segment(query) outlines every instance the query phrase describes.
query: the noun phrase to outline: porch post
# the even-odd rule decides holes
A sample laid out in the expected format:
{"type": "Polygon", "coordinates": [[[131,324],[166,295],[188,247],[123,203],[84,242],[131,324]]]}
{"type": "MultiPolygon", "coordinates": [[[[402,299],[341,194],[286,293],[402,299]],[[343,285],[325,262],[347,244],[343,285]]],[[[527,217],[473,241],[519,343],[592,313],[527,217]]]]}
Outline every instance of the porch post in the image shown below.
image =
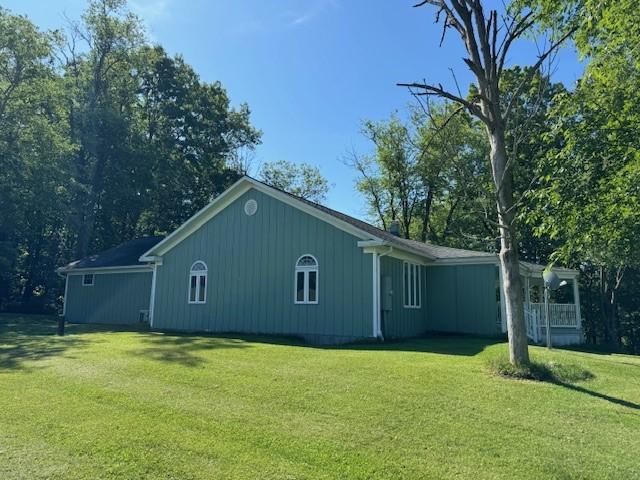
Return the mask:
{"type": "Polygon", "coordinates": [[[373,318],[372,325],[372,329],[373,337],[376,338],[378,337],[379,327],[378,329],[379,322],[378,318],[379,314],[379,295],[380,291],[379,286],[379,274],[378,267],[379,269],[378,253],[373,251],[372,256],[372,284],[373,290],[372,294],[373,298],[372,304],[373,310],[372,314],[373,318]]]}
{"type": "Polygon", "coordinates": [[[525,279],[525,302],[528,309],[530,305],[530,276],[526,274],[525,279]]]}
{"type": "Polygon", "coordinates": [[[577,325],[578,329],[581,329],[581,318],[580,297],[578,283],[578,278],[574,277],[572,282],[573,282],[574,301],[577,320],[577,325]]]}

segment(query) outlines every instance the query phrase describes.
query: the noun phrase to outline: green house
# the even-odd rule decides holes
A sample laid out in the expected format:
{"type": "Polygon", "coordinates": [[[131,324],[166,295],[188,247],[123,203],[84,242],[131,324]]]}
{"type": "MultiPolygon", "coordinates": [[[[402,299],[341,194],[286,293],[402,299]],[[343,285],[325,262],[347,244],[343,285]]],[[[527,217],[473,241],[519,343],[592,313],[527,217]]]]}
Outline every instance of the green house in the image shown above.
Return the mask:
{"type": "MultiPolygon", "coordinates": [[[[404,239],[347,215],[291,195],[245,176],[167,237],[140,238],[57,269],[66,276],[64,316],[71,322],[120,323],[149,322],[151,329],[171,331],[249,333],[299,336],[312,343],[331,344],[359,340],[415,337],[430,332],[451,332],[496,336],[505,331],[496,254],[450,248],[404,239]]],[[[558,268],[558,275],[574,282],[573,303],[552,305],[552,331],[555,343],[576,343],[582,341],[576,271],[558,268]]],[[[523,263],[521,268],[526,287],[526,306],[529,334],[533,340],[544,338],[539,304],[534,302],[541,266],[523,263]]]]}

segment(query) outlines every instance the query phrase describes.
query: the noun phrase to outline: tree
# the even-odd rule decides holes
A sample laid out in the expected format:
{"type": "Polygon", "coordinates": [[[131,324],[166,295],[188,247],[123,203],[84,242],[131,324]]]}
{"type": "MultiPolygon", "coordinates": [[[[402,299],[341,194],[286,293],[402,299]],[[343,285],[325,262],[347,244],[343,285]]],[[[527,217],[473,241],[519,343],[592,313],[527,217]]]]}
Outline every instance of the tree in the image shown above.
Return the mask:
{"type": "Polygon", "coordinates": [[[142,44],[143,38],[139,19],[125,9],[125,0],[92,0],[83,16],[83,25],[73,25],[65,70],[68,80],[69,94],[69,123],[71,127],[71,135],[78,148],[72,166],[72,173],[75,179],[73,191],[73,227],[77,235],[75,255],[78,259],[87,255],[93,239],[98,215],[104,202],[104,194],[107,187],[108,171],[121,171],[117,163],[131,157],[127,136],[134,91],[131,87],[131,61],[134,50],[142,44]],[[83,41],[88,49],[85,53],[78,53],[76,42],[83,41]]]}
{"type": "Polygon", "coordinates": [[[71,25],[66,32],[40,32],[28,19],[0,10],[0,309],[49,310],[60,300],[62,283],[54,268],[89,252],[107,248],[140,235],[164,234],[175,228],[239,177],[235,169],[240,152],[251,152],[260,139],[260,132],[251,125],[249,108],[244,104],[234,107],[220,82],[205,83],[180,56],[168,56],[162,48],[146,44],[139,19],[129,13],[123,0],[98,0],[91,2],[80,23],[71,25]]]}
{"type": "Polygon", "coordinates": [[[283,160],[273,162],[268,162],[264,164],[260,171],[260,179],[267,184],[302,198],[308,200],[318,203],[322,203],[326,198],[329,188],[328,182],[322,175],[318,167],[303,163],[299,164],[283,160]]]}
{"type": "Polygon", "coordinates": [[[463,112],[457,112],[458,107],[449,101],[439,105],[429,102],[421,108],[413,108],[412,120],[417,132],[416,142],[421,152],[418,170],[426,192],[420,220],[420,240],[433,242],[438,244],[469,248],[492,249],[494,245],[496,234],[494,226],[485,221],[485,213],[488,209],[486,192],[490,177],[486,164],[487,148],[486,142],[478,122],[463,112]]]}
{"type": "MultiPolygon", "coordinates": [[[[506,101],[502,93],[501,81],[508,54],[513,43],[531,30],[536,21],[537,11],[517,8],[506,11],[499,26],[499,16],[496,10],[486,11],[481,0],[423,0],[416,6],[431,5],[438,9],[436,20],[443,20],[443,37],[449,29],[456,30],[469,56],[463,60],[474,76],[476,82],[469,97],[464,98],[459,94],[446,90],[439,84],[416,83],[400,84],[410,89],[417,96],[434,96],[454,101],[484,124],[490,148],[490,162],[496,198],[496,213],[501,246],[499,256],[506,310],[510,360],[515,365],[527,363],[529,359],[519,262],[517,212],[518,206],[514,199],[512,166],[516,159],[508,154],[505,129],[513,108],[513,101],[506,101]]],[[[569,30],[551,44],[538,58],[515,92],[515,97],[528,86],[534,73],[539,70],[545,61],[574,31],[569,30]]]]}
{"type": "Polygon", "coordinates": [[[136,228],[141,234],[166,233],[176,228],[230,185],[240,175],[233,169],[238,151],[251,152],[260,141],[261,133],[250,124],[250,110],[245,103],[238,109],[231,108],[227,93],[219,82],[208,84],[202,81],[194,70],[179,56],[171,57],[160,47],[144,46],[137,54],[138,102],[136,106],[136,126],[138,133],[136,150],[145,158],[150,180],[142,191],[144,210],[136,228]]]}
{"type": "Polygon", "coordinates": [[[597,299],[594,309],[588,310],[588,326],[592,340],[601,340],[617,349],[623,341],[633,349],[638,327],[637,304],[631,295],[626,295],[627,307],[621,310],[619,300],[626,278],[633,286],[640,266],[640,255],[637,245],[640,234],[640,96],[638,89],[640,82],[640,27],[637,21],[640,8],[636,2],[624,0],[619,2],[588,2],[576,1],[540,2],[550,21],[562,20],[565,30],[577,23],[576,43],[581,53],[590,59],[585,74],[574,91],[559,95],[551,116],[552,128],[546,139],[546,155],[541,166],[542,185],[535,198],[537,206],[530,216],[531,223],[538,225],[537,234],[551,236],[559,243],[553,258],[579,265],[583,269],[584,285],[597,299]],[[599,310],[600,326],[593,320],[599,310]]]}
{"type": "Polygon", "coordinates": [[[65,138],[66,126],[60,119],[64,117],[61,99],[61,85],[54,69],[53,51],[60,37],[55,33],[39,31],[26,17],[12,15],[4,9],[0,9],[0,308],[6,308],[8,301],[30,303],[36,294],[38,303],[42,303],[46,285],[56,283],[53,267],[59,257],[60,233],[64,224],[64,212],[65,192],[60,187],[64,172],[64,157],[70,153],[70,147],[65,138]]]}
{"type": "Polygon", "coordinates": [[[495,238],[495,234],[475,218],[469,222],[467,212],[473,210],[476,217],[482,209],[487,173],[484,160],[486,153],[485,143],[477,124],[466,114],[450,115],[457,107],[450,103],[430,104],[425,108],[411,107],[408,121],[403,122],[395,115],[385,122],[365,122],[364,134],[374,145],[375,153],[367,155],[352,155],[348,163],[358,171],[360,178],[356,186],[365,196],[376,222],[386,229],[391,220],[400,220],[401,232],[406,238],[460,246],[461,241],[486,250],[488,235],[495,238]],[[481,224],[480,232],[475,228],[481,224]]]}
{"type": "Polygon", "coordinates": [[[354,153],[351,164],[362,176],[357,187],[365,196],[377,214],[378,218],[385,230],[391,221],[398,221],[400,225],[400,232],[406,239],[411,237],[411,231],[421,200],[424,196],[418,169],[420,151],[414,140],[414,133],[394,115],[388,122],[364,121],[363,133],[375,146],[376,151],[374,156],[358,157],[354,153]]]}

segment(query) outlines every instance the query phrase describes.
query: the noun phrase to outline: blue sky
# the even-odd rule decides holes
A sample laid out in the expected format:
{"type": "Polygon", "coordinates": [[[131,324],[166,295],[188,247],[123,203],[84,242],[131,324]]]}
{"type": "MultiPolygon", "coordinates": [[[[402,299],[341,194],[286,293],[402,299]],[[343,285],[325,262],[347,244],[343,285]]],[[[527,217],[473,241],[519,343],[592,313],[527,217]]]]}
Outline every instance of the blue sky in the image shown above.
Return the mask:
{"type": "MultiPolygon", "coordinates": [[[[463,53],[458,39],[450,32],[442,48],[437,47],[442,29],[433,23],[433,8],[411,8],[411,0],[176,0],[130,0],[129,5],[145,22],[150,40],[161,44],[171,53],[179,53],[208,81],[220,80],[228,91],[234,105],[246,101],[251,108],[254,125],[263,131],[263,143],[256,152],[256,168],[262,162],[282,159],[317,165],[332,184],[327,203],[331,207],[362,218],[366,216],[366,205],[354,186],[356,174],[342,162],[347,152],[370,153],[371,145],[359,134],[363,119],[383,120],[396,110],[403,111],[411,100],[407,91],[396,86],[397,82],[421,80],[451,85],[453,69],[463,90],[471,78],[461,60],[463,53]]],[[[78,20],[87,3],[82,0],[4,0],[2,5],[16,13],[25,14],[43,29],[58,28],[66,24],[65,16],[78,20]]],[[[566,48],[557,58],[554,78],[570,86],[579,78],[582,68],[571,48],[566,48]]],[[[527,64],[535,57],[535,44],[524,42],[512,50],[511,63],[527,64]]]]}

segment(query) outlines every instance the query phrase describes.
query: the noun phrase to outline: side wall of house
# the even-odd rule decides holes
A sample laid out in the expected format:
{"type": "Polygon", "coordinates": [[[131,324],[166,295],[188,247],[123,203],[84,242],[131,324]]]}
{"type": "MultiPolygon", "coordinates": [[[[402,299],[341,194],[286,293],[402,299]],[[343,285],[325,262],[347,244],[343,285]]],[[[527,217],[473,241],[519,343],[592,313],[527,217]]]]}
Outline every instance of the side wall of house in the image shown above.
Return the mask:
{"type": "Polygon", "coordinates": [[[157,267],[153,328],[189,331],[264,333],[302,336],[317,342],[339,342],[372,336],[372,255],[363,253],[357,245],[359,239],[293,207],[252,188],[163,256],[163,264],[157,267]],[[304,254],[314,255],[319,265],[317,304],[294,304],[295,263],[304,254]],[[192,264],[199,260],[204,261],[208,268],[206,304],[188,304],[189,273],[192,264]],[[256,199],[258,206],[254,216],[245,215],[244,206],[248,199],[256,199]]]}
{"type": "Polygon", "coordinates": [[[497,268],[493,265],[452,265],[448,266],[427,266],[427,305],[428,329],[432,331],[486,335],[497,335],[501,331],[498,322],[497,275],[497,268]]]}
{"type": "Polygon", "coordinates": [[[94,274],[94,286],[82,286],[83,275],[77,274],[69,274],[68,279],[65,315],[68,322],[79,323],[127,324],[139,322],[139,310],[148,310],[150,297],[152,272],[133,272],[124,273],[94,274]]]}
{"type": "Polygon", "coordinates": [[[402,338],[415,337],[423,334],[428,330],[427,315],[427,292],[426,267],[420,267],[421,308],[408,308],[404,307],[403,261],[389,256],[385,256],[380,259],[381,265],[381,299],[383,331],[385,338],[402,338]],[[385,277],[389,278],[391,282],[391,310],[385,310],[385,295],[388,295],[385,277]]]}

